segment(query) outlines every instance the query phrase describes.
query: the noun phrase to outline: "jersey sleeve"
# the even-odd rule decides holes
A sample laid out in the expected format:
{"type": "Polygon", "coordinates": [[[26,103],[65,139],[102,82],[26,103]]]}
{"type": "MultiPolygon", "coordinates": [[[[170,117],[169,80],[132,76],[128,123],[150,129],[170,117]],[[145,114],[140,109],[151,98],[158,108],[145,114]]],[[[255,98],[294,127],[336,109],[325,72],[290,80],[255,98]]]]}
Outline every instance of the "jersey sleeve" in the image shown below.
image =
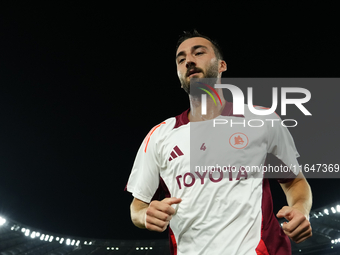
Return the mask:
{"type": "Polygon", "coordinates": [[[145,138],[138,151],[129,177],[126,189],[131,192],[134,197],[139,199],[144,202],[149,203],[157,190],[159,186],[160,176],[160,155],[158,152],[158,145],[157,141],[159,136],[159,129],[160,125],[165,124],[165,121],[152,129],[145,138]]]}
{"type": "Polygon", "coordinates": [[[299,165],[297,159],[300,156],[296,148],[293,138],[290,133],[287,127],[283,126],[281,118],[278,115],[274,114],[270,116],[272,120],[268,127],[268,143],[267,152],[272,154],[284,165],[290,170],[288,171],[282,171],[278,176],[277,180],[283,183],[291,180],[296,177],[300,170],[299,165]]]}

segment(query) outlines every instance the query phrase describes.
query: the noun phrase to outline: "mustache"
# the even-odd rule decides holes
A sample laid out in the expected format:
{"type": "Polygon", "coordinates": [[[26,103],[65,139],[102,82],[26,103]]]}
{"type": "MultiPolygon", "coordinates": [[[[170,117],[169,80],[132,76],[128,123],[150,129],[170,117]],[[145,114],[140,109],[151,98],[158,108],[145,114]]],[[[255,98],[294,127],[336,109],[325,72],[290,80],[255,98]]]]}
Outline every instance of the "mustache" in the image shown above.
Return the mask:
{"type": "Polygon", "coordinates": [[[189,67],[186,73],[186,77],[188,77],[190,74],[195,73],[202,72],[203,74],[203,70],[199,68],[195,67],[189,67]]]}

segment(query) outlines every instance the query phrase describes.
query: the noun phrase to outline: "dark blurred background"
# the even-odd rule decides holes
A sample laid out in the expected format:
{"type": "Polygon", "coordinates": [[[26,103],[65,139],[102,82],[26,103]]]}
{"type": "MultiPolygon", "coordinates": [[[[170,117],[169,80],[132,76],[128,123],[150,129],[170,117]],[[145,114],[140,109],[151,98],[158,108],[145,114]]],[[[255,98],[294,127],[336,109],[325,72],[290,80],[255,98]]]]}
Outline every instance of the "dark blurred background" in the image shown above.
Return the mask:
{"type": "MultiPolygon", "coordinates": [[[[133,196],[124,190],[136,153],[143,139],[152,127],[167,118],[178,115],[189,107],[187,94],[180,88],[175,65],[175,46],[181,31],[195,28],[200,32],[218,40],[223,49],[228,68],[222,77],[339,77],[339,46],[338,32],[335,20],[335,7],[320,1],[294,2],[247,2],[216,5],[194,1],[161,3],[156,5],[138,2],[118,4],[111,3],[70,1],[66,2],[49,1],[41,3],[26,1],[1,2],[0,16],[0,214],[30,226],[57,233],[94,238],[127,239],[150,239],[167,238],[167,233],[160,234],[138,229],[131,223],[129,208],[133,196]]],[[[324,119],[331,120],[331,127],[322,126],[318,118],[313,119],[314,127],[298,126],[294,132],[309,132],[307,137],[295,139],[303,163],[310,162],[309,154],[316,151],[329,155],[329,162],[314,162],[319,163],[339,163],[337,145],[339,141],[336,97],[340,89],[334,85],[331,96],[322,90],[312,95],[309,106],[324,109],[331,109],[324,119]],[[331,135],[318,146],[313,143],[313,138],[327,135],[331,135]]],[[[310,179],[314,197],[313,209],[338,201],[337,192],[340,183],[338,179],[310,179]]],[[[286,203],[285,197],[277,181],[271,181],[275,213],[286,203]]]]}

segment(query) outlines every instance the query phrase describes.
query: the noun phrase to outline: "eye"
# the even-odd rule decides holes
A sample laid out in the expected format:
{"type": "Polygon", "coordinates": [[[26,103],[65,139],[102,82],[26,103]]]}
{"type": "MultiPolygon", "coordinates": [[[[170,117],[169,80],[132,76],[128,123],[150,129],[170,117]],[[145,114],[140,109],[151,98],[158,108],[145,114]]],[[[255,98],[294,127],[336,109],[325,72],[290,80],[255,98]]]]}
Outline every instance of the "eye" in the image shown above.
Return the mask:
{"type": "Polygon", "coordinates": [[[180,59],[178,62],[179,64],[183,62],[184,60],[184,58],[180,59]]]}
{"type": "Polygon", "coordinates": [[[198,56],[196,55],[201,55],[205,53],[203,52],[198,52],[194,55],[198,56]]]}

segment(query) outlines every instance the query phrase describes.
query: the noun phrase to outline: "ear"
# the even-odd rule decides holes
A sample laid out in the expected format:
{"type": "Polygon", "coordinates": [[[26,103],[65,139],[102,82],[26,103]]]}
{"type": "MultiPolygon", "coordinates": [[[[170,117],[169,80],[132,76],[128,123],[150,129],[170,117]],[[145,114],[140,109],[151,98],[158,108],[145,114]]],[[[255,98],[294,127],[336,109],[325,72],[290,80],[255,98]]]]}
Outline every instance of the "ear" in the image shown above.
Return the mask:
{"type": "Polygon", "coordinates": [[[227,65],[225,61],[223,60],[219,60],[219,73],[223,72],[227,70],[227,65]]]}

